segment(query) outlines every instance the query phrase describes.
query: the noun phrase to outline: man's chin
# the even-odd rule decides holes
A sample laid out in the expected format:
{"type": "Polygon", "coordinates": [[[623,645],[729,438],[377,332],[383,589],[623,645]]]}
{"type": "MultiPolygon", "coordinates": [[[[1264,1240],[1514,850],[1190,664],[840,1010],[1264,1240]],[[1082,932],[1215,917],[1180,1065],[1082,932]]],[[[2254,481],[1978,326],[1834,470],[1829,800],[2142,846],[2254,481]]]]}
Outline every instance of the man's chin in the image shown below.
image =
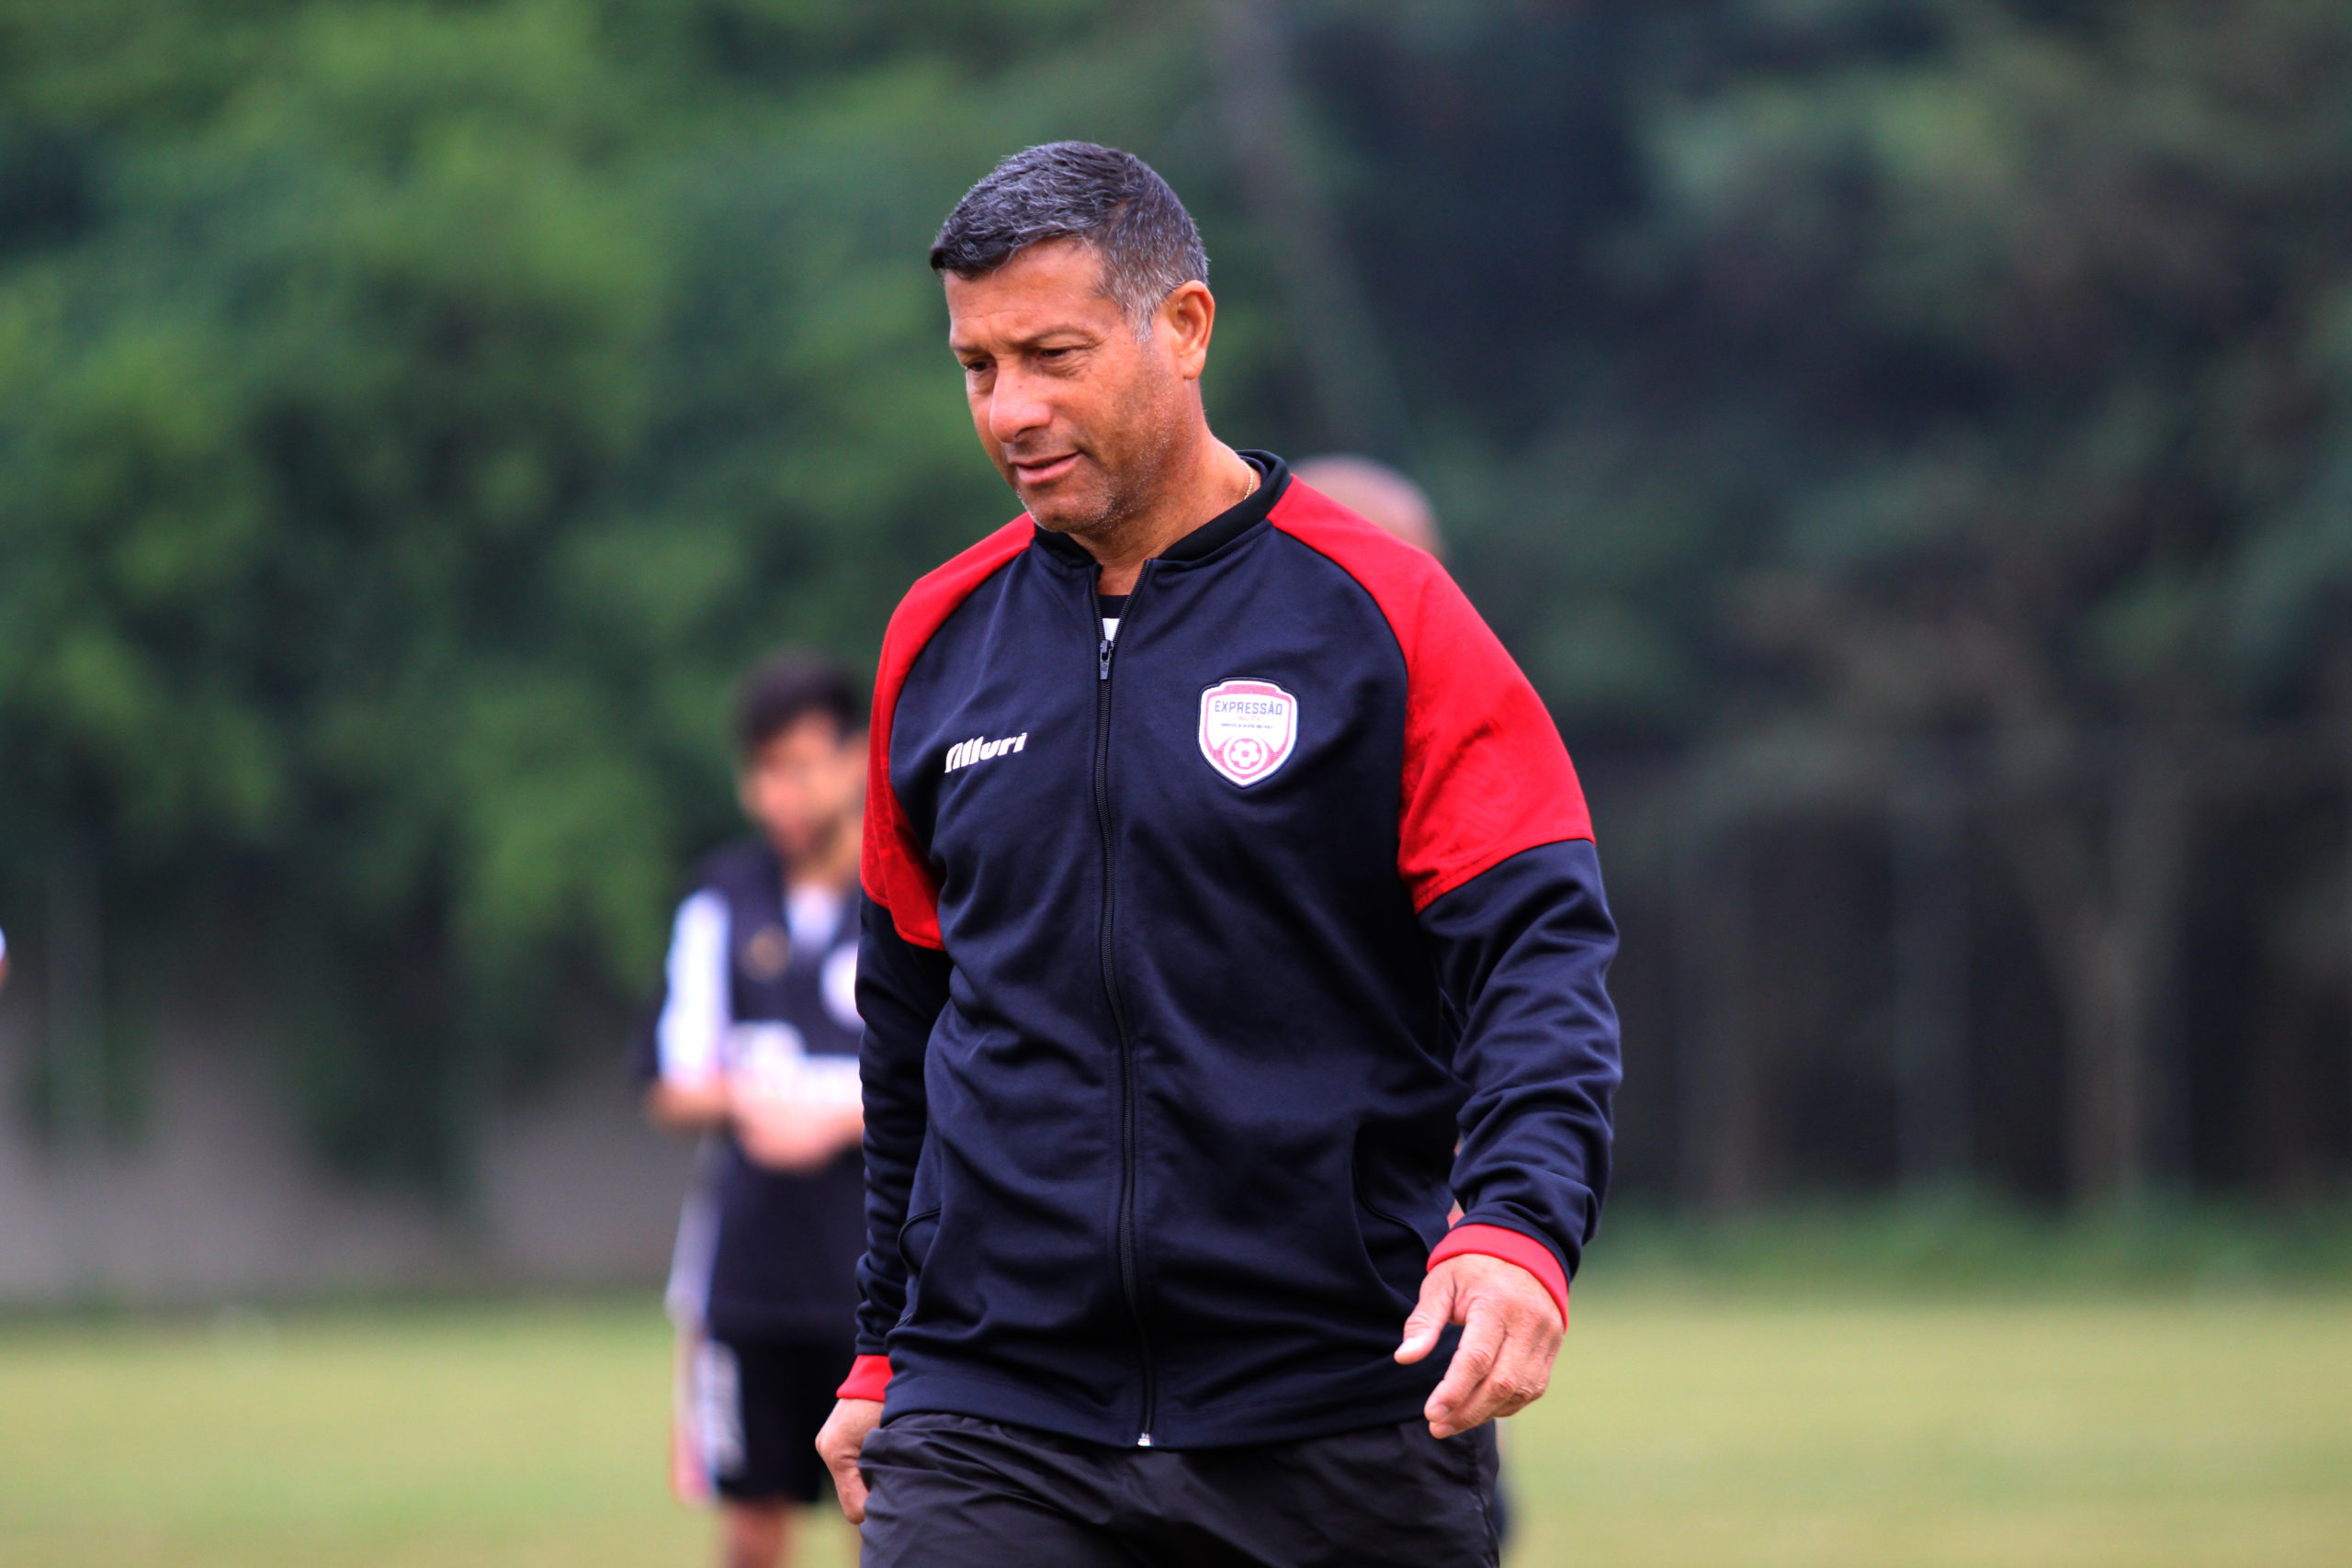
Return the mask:
{"type": "Polygon", "coordinates": [[[1032,519],[1043,529],[1058,534],[1082,536],[1097,530],[1102,522],[1105,510],[1099,498],[1072,496],[1053,491],[1033,496],[1016,490],[1032,519]]]}

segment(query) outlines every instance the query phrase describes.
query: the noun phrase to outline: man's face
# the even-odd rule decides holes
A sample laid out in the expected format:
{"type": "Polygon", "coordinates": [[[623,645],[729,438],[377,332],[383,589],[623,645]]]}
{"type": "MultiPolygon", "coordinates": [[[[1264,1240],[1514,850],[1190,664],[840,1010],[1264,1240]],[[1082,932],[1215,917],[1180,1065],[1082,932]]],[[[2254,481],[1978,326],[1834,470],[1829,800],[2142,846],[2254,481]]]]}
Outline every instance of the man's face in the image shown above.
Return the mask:
{"type": "Polygon", "coordinates": [[[981,444],[1036,522],[1048,529],[1084,536],[1102,533],[1141,510],[1158,491],[1175,454],[1206,344],[1206,288],[1188,283],[1155,313],[1151,335],[1140,342],[1118,303],[1102,292],[1099,254],[1082,242],[1061,240],[1031,245],[985,277],[945,276],[951,348],[965,369],[967,399],[981,444]],[[1188,324],[1187,309],[1200,318],[1196,329],[1188,324]]]}
{"type": "Polygon", "coordinates": [[[786,861],[802,859],[822,846],[833,832],[852,823],[862,806],[865,762],[863,733],[843,733],[830,716],[812,712],[771,737],[745,758],[739,775],[739,795],[746,815],[786,861]]]}

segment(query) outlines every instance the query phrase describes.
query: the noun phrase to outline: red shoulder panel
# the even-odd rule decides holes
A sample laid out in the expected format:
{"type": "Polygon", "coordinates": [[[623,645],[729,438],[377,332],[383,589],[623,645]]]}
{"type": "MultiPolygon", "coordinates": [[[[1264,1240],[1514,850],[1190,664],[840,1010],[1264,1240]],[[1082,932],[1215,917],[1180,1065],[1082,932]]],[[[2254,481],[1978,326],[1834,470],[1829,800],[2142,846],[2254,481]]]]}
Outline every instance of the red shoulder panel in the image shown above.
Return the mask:
{"type": "Polygon", "coordinates": [[[937,888],[924,848],[916,840],[891,784],[889,742],[897,701],[906,676],[929,640],[959,605],[984,581],[1028,547],[1035,526],[1024,513],[919,580],[902,599],[886,632],[875,688],[869,739],[869,781],[863,830],[860,875],[865,897],[888,910],[898,932],[905,941],[935,950],[944,946],[937,918],[937,888]]]}
{"type": "Polygon", "coordinates": [[[1577,776],[1552,719],[1528,681],[1446,572],[1434,559],[1295,479],[1270,513],[1269,523],[1333,561],[1370,592],[1400,642],[1407,666],[1408,687],[1402,781],[1398,870],[1418,909],[1514,854],[1543,844],[1592,837],[1589,811],[1577,776]]]}

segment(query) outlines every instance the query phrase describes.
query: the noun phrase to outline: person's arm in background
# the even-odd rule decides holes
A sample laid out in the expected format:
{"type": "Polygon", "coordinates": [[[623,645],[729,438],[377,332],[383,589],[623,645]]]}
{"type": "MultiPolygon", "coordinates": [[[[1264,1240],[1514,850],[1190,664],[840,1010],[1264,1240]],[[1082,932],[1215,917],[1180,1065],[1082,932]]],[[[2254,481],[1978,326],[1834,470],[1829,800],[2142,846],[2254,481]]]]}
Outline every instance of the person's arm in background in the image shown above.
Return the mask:
{"type": "Polygon", "coordinates": [[[724,897],[708,889],[689,897],[679,908],[665,972],[666,994],[655,1028],[655,1077],[645,1093],[648,1116],[665,1131],[688,1134],[729,1128],[747,1156],[768,1168],[797,1172],[820,1168],[859,1140],[863,1115],[850,1074],[803,1073],[783,1086],[737,1077],[729,1067],[728,1042],[735,1025],[729,995],[729,914],[724,897]]]}
{"type": "Polygon", "coordinates": [[[649,1118],[664,1131],[694,1134],[726,1126],[731,1119],[732,1095],[725,1069],[725,1044],[733,1022],[727,985],[729,918],[726,901],[718,893],[706,889],[687,897],[677,910],[665,970],[665,995],[654,1030],[654,1075],[644,1098],[649,1118]]]}
{"type": "Polygon", "coordinates": [[[796,1055],[785,1074],[740,1070],[730,1077],[731,1123],[738,1144],[753,1162],[776,1171],[805,1172],[821,1168],[860,1141],[863,1130],[863,1105],[858,1060],[850,1056],[796,1055]]]}

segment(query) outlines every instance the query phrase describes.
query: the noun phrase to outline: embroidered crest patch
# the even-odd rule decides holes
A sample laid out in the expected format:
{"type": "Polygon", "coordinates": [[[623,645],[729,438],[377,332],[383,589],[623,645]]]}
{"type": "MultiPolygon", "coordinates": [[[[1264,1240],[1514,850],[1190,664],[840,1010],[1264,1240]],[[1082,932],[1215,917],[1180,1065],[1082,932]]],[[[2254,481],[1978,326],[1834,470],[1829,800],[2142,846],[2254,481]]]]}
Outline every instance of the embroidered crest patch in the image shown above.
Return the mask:
{"type": "Polygon", "coordinates": [[[744,942],[741,952],[741,966],[752,979],[769,984],[781,976],[789,964],[791,947],[788,936],[780,926],[767,925],[759,929],[744,942]]]}
{"type": "Polygon", "coordinates": [[[1248,787],[1277,772],[1295,748],[1299,701],[1291,694],[1268,681],[1241,678],[1226,680],[1205,690],[1202,694],[1199,744],[1208,764],[1235,784],[1248,787]]]}

